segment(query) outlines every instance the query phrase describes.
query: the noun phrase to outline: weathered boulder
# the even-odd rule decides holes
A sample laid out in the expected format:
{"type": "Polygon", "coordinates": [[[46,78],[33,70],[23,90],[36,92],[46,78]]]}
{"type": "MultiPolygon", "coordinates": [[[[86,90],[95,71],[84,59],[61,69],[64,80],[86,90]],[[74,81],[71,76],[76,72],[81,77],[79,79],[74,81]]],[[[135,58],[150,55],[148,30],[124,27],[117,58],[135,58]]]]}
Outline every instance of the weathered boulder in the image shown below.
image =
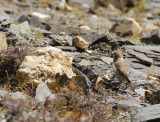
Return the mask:
{"type": "Polygon", "coordinates": [[[7,50],[8,46],[6,39],[6,34],[2,32],[0,32],[0,51],[3,50],[7,50]]]}
{"type": "Polygon", "coordinates": [[[142,29],[139,24],[139,23],[136,22],[134,18],[126,18],[126,19],[122,21],[119,23],[117,23],[114,25],[113,26],[110,30],[110,32],[116,33],[117,35],[123,37],[127,36],[131,36],[136,37],[142,30],[142,29]]]}
{"type": "Polygon", "coordinates": [[[71,64],[70,57],[61,50],[54,47],[43,47],[45,48],[40,48],[34,51],[32,55],[28,56],[26,56],[20,67],[18,71],[18,76],[20,79],[30,83],[34,83],[36,85],[43,82],[50,84],[49,86],[53,88],[56,85],[63,85],[66,81],[74,76],[74,74],[72,70],[72,66],[71,64]]]}
{"type": "Polygon", "coordinates": [[[82,50],[87,50],[89,46],[89,44],[86,40],[79,36],[77,36],[73,38],[73,46],[74,46],[82,50]]]}

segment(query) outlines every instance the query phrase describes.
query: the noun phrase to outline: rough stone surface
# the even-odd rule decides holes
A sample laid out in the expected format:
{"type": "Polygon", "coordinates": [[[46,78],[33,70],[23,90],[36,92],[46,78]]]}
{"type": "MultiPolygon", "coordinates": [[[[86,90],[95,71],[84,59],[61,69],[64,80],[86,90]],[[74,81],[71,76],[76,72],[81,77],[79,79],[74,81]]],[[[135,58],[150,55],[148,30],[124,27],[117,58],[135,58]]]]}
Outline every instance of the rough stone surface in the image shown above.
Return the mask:
{"type": "Polygon", "coordinates": [[[127,52],[130,54],[136,56],[134,57],[140,61],[140,63],[141,63],[145,65],[150,66],[153,64],[153,59],[152,58],[148,58],[145,54],[132,51],[133,52],[127,52]]]}
{"type": "Polygon", "coordinates": [[[56,99],[56,96],[53,94],[51,92],[48,87],[46,83],[42,83],[40,84],[39,84],[36,90],[36,94],[35,98],[37,102],[43,103],[47,100],[52,101],[56,99]]]}
{"type": "Polygon", "coordinates": [[[127,57],[129,58],[125,59],[124,59],[128,66],[138,70],[146,74],[157,75],[160,73],[159,67],[160,67],[159,63],[160,57],[160,53],[159,55],[160,49],[160,47],[158,46],[126,46],[128,47],[124,47],[126,53],[128,53],[127,57]],[[137,58],[136,55],[139,56],[137,60],[136,58],[137,58]],[[147,62],[147,66],[146,64],[147,62]]]}
{"type": "Polygon", "coordinates": [[[11,25],[9,31],[15,34],[16,34],[17,37],[21,37],[20,36],[31,32],[30,31],[29,23],[27,21],[25,22],[24,22],[18,25],[12,24],[11,25]]]}
{"type": "Polygon", "coordinates": [[[68,80],[68,78],[72,78],[74,75],[74,73],[72,71],[72,67],[70,59],[67,54],[65,54],[62,50],[52,47],[43,47],[45,48],[40,48],[34,51],[33,55],[29,56],[26,56],[20,67],[18,71],[19,77],[23,77],[26,82],[34,83],[38,84],[43,82],[50,83],[50,87],[51,86],[56,83],[57,84],[62,84],[62,82],[64,82],[68,80]]]}
{"type": "Polygon", "coordinates": [[[160,117],[160,111],[159,107],[160,109],[160,104],[156,104],[156,105],[149,106],[147,107],[141,108],[137,110],[137,114],[134,119],[136,120],[134,121],[150,121],[148,120],[156,121],[157,120],[158,121],[160,117]]]}
{"type": "Polygon", "coordinates": [[[125,20],[119,23],[117,23],[109,30],[114,33],[115,33],[119,36],[123,37],[128,36],[134,36],[134,37],[138,35],[142,30],[142,29],[139,24],[134,20],[136,19],[130,18],[126,18],[125,20]]]}
{"type": "Polygon", "coordinates": [[[6,38],[6,34],[2,32],[0,32],[0,51],[5,50],[7,50],[8,46],[6,38]]]}
{"type": "Polygon", "coordinates": [[[87,50],[89,46],[89,43],[81,37],[79,36],[77,36],[73,38],[73,46],[74,46],[83,50],[87,50]]]}
{"type": "Polygon", "coordinates": [[[107,36],[105,33],[103,34],[95,34],[81,35],[82,39],[83,37],[90,45],[96,43],[97,43],[103,40],[104,41],[108,41],[106,36],[107,36]]]}

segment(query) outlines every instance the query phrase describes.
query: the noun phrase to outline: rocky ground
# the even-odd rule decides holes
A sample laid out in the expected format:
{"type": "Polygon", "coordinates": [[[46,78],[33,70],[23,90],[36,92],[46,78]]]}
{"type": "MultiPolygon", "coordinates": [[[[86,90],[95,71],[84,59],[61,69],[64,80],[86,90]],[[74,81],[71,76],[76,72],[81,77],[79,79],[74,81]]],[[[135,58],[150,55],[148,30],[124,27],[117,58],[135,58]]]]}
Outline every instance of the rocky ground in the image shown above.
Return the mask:
{"type": "Polygon", "coordinates": [[[0,9],[0,120],[4,122],[9,121],[62,121],[100,122],[109,121],[159,121],[160,119],[160,53],[160,0],[36,0],[0,0],[0,9]],[[129,67],[131,74],[131,80],[134,87],[135,91],[128,89],[122,91],[121,86],[115,77],[112,67],[113,57],[113,52],[116,50],[123,52],[125,62],[129,67]]]}

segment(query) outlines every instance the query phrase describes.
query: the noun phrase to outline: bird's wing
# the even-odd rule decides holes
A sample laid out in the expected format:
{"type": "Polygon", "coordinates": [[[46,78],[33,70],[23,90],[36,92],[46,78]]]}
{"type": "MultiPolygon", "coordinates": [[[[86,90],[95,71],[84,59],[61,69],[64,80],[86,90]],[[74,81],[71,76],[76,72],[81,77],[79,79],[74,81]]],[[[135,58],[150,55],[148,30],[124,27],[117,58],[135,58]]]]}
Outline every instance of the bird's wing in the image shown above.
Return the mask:
{"type": "Polygon", "coordinates": [[[129,70],[127,66],[124,62],[115,62],[115,66],[117,71],[118,72],[124,77],[126,78],[129,83],[131,83],[130,79],[128,78],[130,78],[130,74],[129,70]]]}

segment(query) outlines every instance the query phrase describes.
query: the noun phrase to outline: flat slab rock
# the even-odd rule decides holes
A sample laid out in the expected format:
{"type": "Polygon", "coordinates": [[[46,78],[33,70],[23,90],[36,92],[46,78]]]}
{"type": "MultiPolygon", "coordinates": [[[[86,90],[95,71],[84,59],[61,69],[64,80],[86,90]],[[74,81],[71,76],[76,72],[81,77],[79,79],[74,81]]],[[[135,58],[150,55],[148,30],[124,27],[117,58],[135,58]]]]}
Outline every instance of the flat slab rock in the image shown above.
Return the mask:
{"type": "Polygon", "coordinates": [[[128,55],[126,56],[129,58],[125,59],[124,59],[126,63],[128,66],[133,68],[139,70],[144,73],[154,75],[160,74],[160,69],[159,71],[160,65],[159,66],[160,56],[160,47],[158,46],[128,46],[124,47],[125,51],[128,55]]]}
{"type": "Polygon", "coordinates": [[[156,120],[160,120],[160,111],[159,107],[160,109],[160,104],[157,104],[143,108],[137,110],[137,114],[135,118],[136,121],[143,121],[156,120]]]}

